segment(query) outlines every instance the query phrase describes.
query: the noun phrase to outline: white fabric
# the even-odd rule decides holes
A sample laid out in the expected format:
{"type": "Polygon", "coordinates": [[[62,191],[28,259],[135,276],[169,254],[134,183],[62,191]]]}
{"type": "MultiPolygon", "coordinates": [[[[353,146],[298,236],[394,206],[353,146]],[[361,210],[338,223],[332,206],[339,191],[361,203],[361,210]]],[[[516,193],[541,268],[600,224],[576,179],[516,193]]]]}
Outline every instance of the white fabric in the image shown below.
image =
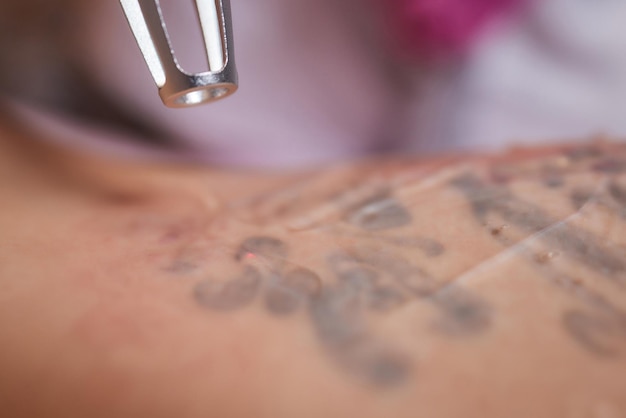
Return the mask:
{"type": "Polygon", "coordinates": [[[412,123],[408,131],[413,150],[478,150],[503,148],[513,143],[541,143],[566,140],[587,140],[591,135],[604,134],[617,138],[626,137],[626,0],[587,1],[583,0],[538,0],[528,12],[513,21],[495,25],[485,32],[465,63],[456,73],[421,82],[427,86],[416,89],[411,112],[412,123]],[[440,113],[432,118],[423,117],[436,111],[440,113]]]}

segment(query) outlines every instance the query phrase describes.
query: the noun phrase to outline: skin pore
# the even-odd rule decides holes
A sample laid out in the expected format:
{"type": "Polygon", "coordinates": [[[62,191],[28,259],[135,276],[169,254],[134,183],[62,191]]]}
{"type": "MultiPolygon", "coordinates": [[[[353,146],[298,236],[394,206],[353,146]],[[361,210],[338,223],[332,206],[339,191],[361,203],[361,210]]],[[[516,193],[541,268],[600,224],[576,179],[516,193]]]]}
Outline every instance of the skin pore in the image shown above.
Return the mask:
{"type": "Polygon", "coordinates": [[[516,150],[502,156],[452,158],[424,161],[399,160],[371,161],[334,167],[311,173],[265,174],[107,160],[39,143],[28,134],[4,127],[0,135],[0,395],[0,405],[11,417],[50,416],[318,417],[323,416],[626,417],[626,146],[597,140],[577,147],[516,150]]]}

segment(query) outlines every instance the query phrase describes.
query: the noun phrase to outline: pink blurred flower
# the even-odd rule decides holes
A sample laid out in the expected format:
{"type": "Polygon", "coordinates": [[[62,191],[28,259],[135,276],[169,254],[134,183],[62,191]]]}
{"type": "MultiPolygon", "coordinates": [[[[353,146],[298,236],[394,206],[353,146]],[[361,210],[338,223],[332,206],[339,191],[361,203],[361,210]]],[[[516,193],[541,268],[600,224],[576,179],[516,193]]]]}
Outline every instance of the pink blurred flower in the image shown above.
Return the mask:
{"type": "Polygon", "coordinates": [[[393,31],[403,50],[415,53],[434,55],[439,55],[463,52],[485,25],[495,18],[511,12],[530,0],[381,0],[386,2],[393,31]]]}

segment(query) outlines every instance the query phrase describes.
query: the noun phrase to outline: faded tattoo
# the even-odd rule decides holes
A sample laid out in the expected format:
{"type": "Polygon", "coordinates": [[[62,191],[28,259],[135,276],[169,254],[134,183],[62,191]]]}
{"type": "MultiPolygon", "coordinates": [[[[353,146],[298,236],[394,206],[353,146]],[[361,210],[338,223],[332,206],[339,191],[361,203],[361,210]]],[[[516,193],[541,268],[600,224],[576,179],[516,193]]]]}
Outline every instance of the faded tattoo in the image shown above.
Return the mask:
{"type": "Polygon", "coordinates": [[[624,276],[626,272],[626,258],[621,254],[603,244],[595,235],[567,223],[560,223],[538,207],[515,197],[507,190],[499,186],[488,185],[475,176],[465,175],[454,180],[451,184],[465,194],[466,198],[470,201],[474,215],[483,223],[489,213],[499,214],[506,222],[531,233],[542,233],[541,239],[548,242],[553,247],[563,253],[570,256],[574,262],[581,263],[607,277],[622,281],[626,280],[624,276]]]}
{"type": "Polygon", "coordinates": [[[412,221],[412,215],[398,200],[391,196],[388,192],[371,197],[350,210],[346,216],[348,222],[365,230],[372,231],[377,231],[397,228],[409,225],[412,221]]]}
{"type": "Polygon", "coordinates": [[[576,310],[570,310],[563,314],[563,324],[570,335],[583,347],[590,352],[601,357],[612,358],[618,356],[620,352],[620,340],[623,341],[626,336],[626,322],[623,318],[595,313],[576,310]]]}
{"type": "MultiPolygon", "coordinates": [[[[417,211],[412,212],[396,191],[379,186],[372,194],[361,190],[341,199],[337,198],[319,212],[315,225],[319,226],[319,219],[333,219],[334,224],[313,232],[337,238],[337,245],[321,254],[322,266],[315,270],[295,264],[293,249],[283,240],[272,236],[260,235],[247,238],[233,250],[233,258],[243,272],[229,281],[203,280],[195,286],[192,294],[200,306],[217,311],[231,311],[251,305],[256,298],[261,302],[258,306],[272,317],[285,321],[303,314],[326,357],[341,370],[376,387],[394,387],[410,379],[416,371],[416,360],[395,348],[376,333],[376,326],[387,317],[408,312],[410,304],[423,304],[432,314],[428,324],[436,337],[459,343],[468,339],[484,337],[495,324],[496,308],[487,298],[452,277],[445,277],[435,263],[444,262],[455,246],[445,247],[437,235],[418,230],[417,211]]],[[[603,358],[614,358],[624,350],[626,339],[626,313],[598,291],[557,269],[564,259],[584,271],[599,275],[607,287],[621,291],[626,283],[626,254],[597,235],[580,226],[556,217],[538,201],[526,201],[508,184],[515,179],[514,167],[503,163],[483,176],[480,171],[447,177],[445,183],[456,200],[459,196],[468,204],[471,221],[487,227],[485,231],[490,240],[507,247],[515,245],[523,259],[544,279],[577,303],[561,315],[561,323],[566,335],[588,352],[603,358]],[[531,248],[524,239],[512,243],[510,235],[533,237],[539,248],[531,248]],[[494,218],[502,221],[502,226],[495,227],[488,221],[494,218]]],[[[561,168],[561,160],[532,166],[536,186],[545,194],[560,194],[564,207],[579,210],[597,198],[598,190],[571,181],[561,168]]],[[[624,160],[606,157],[595,147],[581,147],[562,154],[569,161],[585,161],[597,177],[610,176],[626,172],[624,160]]],[[[613,177],[607,183],[603,202],[626,218],[626,186],[613,177]]]]}
{"type": "Polygon", "coordinates": [[[489,328],[491,321],[491,309],[487,303],[477,296],[458,286],[449,286],[436,294],[433,298],[433,302],[437,308],[441,311],[441,317],[435,321],[435,328],[444,334],[456,337],[461,336],[474,335],[482,332],[489,328]]]}
{"type": "Polygon", "coordinates": [[[207,279],[198,283],[195,287],[193,293],[195,299],[200,306],[214,310],[223,311],[234,310],[239,309],[251,303],[254,299],[258,291],[261,284],[261,274],[255,269],[247,266],[242,275],[231,280],[222,282],[214,280],[207,279]]]}
{"type": "Polygon", "coordinates": [[[407,357],[386,347],[371,336],[366,327],[360,311],[359,291],[355,291],[349,283],[339,283],[336,287],[326,288],[320,297],[314,300],[310,307],[310,315],[317,334],[330,355],[340,367],[374,385],[381,387],[395,386],[405,381],[411,373],[412,366],[407,357]]]}
{"type": "Polygon", "coordinates": [[[269,312],[275,315],[281,316],[288,315],[295,312],[302,306],[319,295],[322,286],[320,277],[309,269],[303,268],[297,268],[280,275],[274,275],[270,278],[265,297],[265,304],[269,312]]]}
{"type": "MultiPolygon", "coordinates": [[[[488,215],[495,214],[511,225],[535,236],[536,240],[554,250],[543,254],[555,254],[568,256],[571,262],[581,264],[621,288],[626,282],[626,255],[623,250],[611,246],[595,235],[579,227],[552,217],[544,210],[517,197],[502,184],[490,184],[471,174],[456,177],[450,184],[465,196],[475,217],[481,224],[485,224],[488,215]]],[[[550,262],[553,256],[545,257],[524,249],[525,245],[517,244],[519,253],[527,258],[537,269],[538,274],[592,310],[569,310],[563,314],[563,325],[569,335],[589,352],[601,357],[615,357],[626,342],[626,313],[595,291],[586,286],[583,281],[570,278],[557,270],[550,262]]],[[[587,203],[597,201],[606,207],[610,207],[604,197],[598,196],[598,190],[590,190],[576,187],[570,194],[570,199],[576,211],[580,211],[587,203]]],[[[605,158],[591,165],[594,171],[612,174],[623,172],[625,165],[623,160],[605,158]]],[[[626,193],[615,178],[610,180],[606,192],[618,208],[614,213],[621,211],[626,201],[626,193]]],[[[578,159],[594,158],[598,155],[594,148],[572,155],[578,159]]],[[[505,245],[511,244],[499,236],[491,234],[505,245]]]]}
{"type": "Polygon", "coordinates": [[[288,252],[288,248],[285,242],[279,239],[272,237],[260,236],[246,239],[240,246],[235,255],[235,259],[239,261],[243,260],[246,257],[254,256],[255,257],[261,257],[277,261],[286,259],[288,252]]]}

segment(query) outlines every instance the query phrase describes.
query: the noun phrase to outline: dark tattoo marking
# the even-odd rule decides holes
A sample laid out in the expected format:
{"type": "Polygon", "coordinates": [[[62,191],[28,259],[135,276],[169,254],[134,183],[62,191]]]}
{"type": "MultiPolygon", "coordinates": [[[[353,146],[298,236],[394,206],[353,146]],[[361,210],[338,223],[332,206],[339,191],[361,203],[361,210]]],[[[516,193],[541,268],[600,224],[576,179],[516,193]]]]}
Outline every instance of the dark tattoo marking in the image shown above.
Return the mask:
{"type": "Polygon", "coordinates": [[[612,201],[605,199],[605,195],[601,196],[597,196],[591,191],[580,189],[576,189],[571,193],[570,198],[575,209],[579,210],[586,204],[593,201],[599,202],[602,206],[610,208],[616,211],[621,217],[626,218],[626,191],[617,181],[613,180],[608,184],[608,196],[612,201]]]}
{"type": "Polygon", "coordinates": [[[341,285],[335,288],[326,288],[319,297],[310,304],[310,314],[315,330],[331,356],[339,365],[354,375],[360,377],[370,384],[380,387],[392,387],[402,383],[408,378],[411,372],[411,365],[407,358],[383,348],[376,344],[367,333],[359,315],[359,297],[353,290],[341,285]]]}
{"type": "Polygon", "coordinates": [[[378,196],[362,203],[360,207],[353,209],[347,214],[346,219],[348,222],[365,230],[372,231],[384,230],[402,227],[408,225],[412,222],[412,217],[409,211],[398,202],[395,198],[384,195],[378,196]]]}
{"type": "Polygon", "coordinates": [[[394,387],[402,383],[408,379],[411,373],[412,366],[408,358],[398,353],[384,348],[370,340],[368,340],[351,347],[346,347],[345,351],[335,353],[336,359],[340,361],[342,366],[355,375],[359,376],[367,382],[381,388],[387,388],[394,387]]]}
{"type": "Polygon", "coordinates": [[[330,267],[339,280],[340,284],[344,284],[348,286],[348,288],[359,288],[371,286],[377,281],[379,276],[377,272],[363,265],[358,259],[343,253],[334,253],[329,256],[327,260],[330,267]]]}
{"type": "Polygon", "coordinates": [[[219,311],[229,311],[239,309],[251,303],[254,299],[260,286],[261,280],[261,276],[258,270],[248,266],[242,275],[229,281],[224,282],[220,282],[209,279],[200,282],[194,287],[193,294],[196,301],[203,307],[219,311]]]}
{"type": "Polygon", "coordinates": [[[278,316],[284,316],[293,313],[305,303],[319,295],[321,288],[321,279],[309,269],[299,268],[286,273],[284,276],[276,276],[272,278],[265,299],[265,304],[269,312],[278,316]]]}
{"type": "Polygon", "coordinates": [[[428,238],[410,237],[384,237],[383,239],[391,244],[403,247],[412,247],[417,248],[423,252],[427,257],[437,257],[441,255],[445,252],[445,247],[439,242],[433,239],[428,238]]]}
{"type": "Polygon", "coordinates": [[[612,181],[609,185],[609,193],[613,200],[621,206],[621,207],[626,209],[626,189],[616,182],[612,181]]]}
{"type": "Polygon", "coordinates": [[[336,255],[330,258],[331,267],[338,278],[340,286],[363,297],[363,300],[369,309],[380,312],[387,312],[401,305],[406,302],[406,298],[402,291],[390,286],[386,286],[379,284],[380,280],[380,274],[371,268],[363,265],[356,259],[345,257],[340,255],[336,255]]]}
{"type": "Polygon", "coordinates": [[[593,309],[594,314],[575,310],[566,312],[563,318],[563,324],[570,335],[584,348],[590,353],[609,358],[619,355],[618,346],[621,338],[622,344],[626,343],[626,314],[600,294],[586,287],[582,280],[562,275],[548,275],[548,279],[553,283],[593,309]]]}
{"type": "Polygon", "coordinates": [[[616,339],[620,337],[626,342],[626,328],[622,322],[621,331],[618,323],[610,318],[604,318],[598,315],[595,316],[583,311],[572,310],[567,312],[563,316],[563,323],[565,328],[572,337],[584,348],[590,352],[600,357],[613,358],[619,355],[619,348],[616,339]]]}
{"type": "Polygon", "coordinates": [[[362,263],[376,268],[390,275],[400,285],[415,296],[422,297],[428,296],[438,289],[439,285],[437,281],[423,270],[413,265],[400,255],[375,250],[367,248],[356,248],[356,258],[362,263]]]}
{"type": "Polygon", "coordinates": [[[433,239],[423,238],[418,240],[417,246],[428,256],[433,257],[437,257],[441,255],[445,252],[445,247],[439,242],[433,239]]]}
{"type": "MultiPolygon", "coordinates": [[[[605,277],[623,280],[626,269],[626,259],[622,254],[607,247],[595,236],[588,232],[564,222],[558,223],[540,209],[514,197],[510,192],[499,187],[489,186],[472,176],[462,176],[452,183],[463,192],[471,203],[474,212],[479,221],[483,221],[488,212],[498,213],[505,221],[531,233],[544,232],[539,238],[560,253],[568,255],[578,262],[601,274],[605,277]]],[[[564,326],[571,336],[590,352],[605,357],[614,357],[618,352],[617,337],[626,340],[626,315],[598,293],[586,288],[583,282],[557,273],[549,265],[550,259],[535,260],[535,266],[543,268],[543,277],[594,309],[596,314],[579,311],[569,311],[563,317],[564,326]]],[[[586,203],[592,198],[591,194],[583,191],[575,191],[571,199],[578,208],[586,203]]],[[[533,259],[532,252],[528,252],[529,259],[533,259]]],[[[616,190],[608,190],[610,194],[615,194],[616,190]]],[[[617,192],[618,200],[621,193],[617,192]]]]}
{"type": "Polygon", "coordinates": [[[406,302],[406,298],[402,292],[392,287],[386,286],[377,286],[370,290],[367,296],[367,306],[374,311],[383,312],[387,312],[396,308],[402,305],[406,302]]]}
{"type": "Polygon", "coordinates": [[[577,162],[586,159],[600,158],[603,154],[603,151],[599,148],[595,146],[583,146],[571,148],[565,151],[565,156],[572,161],[577,162]]]}
{"type": "Polygon", "coordinates": [[[607,248],[593,235],[583,230],[568,224],[559,224],[539,208],[514,197],[505,188],[487,185],[475,176],[465,175],[452,181],[452,185],[462,191],[470,202],[474,213],[480,222],[484,222],[484,218],[491,212],[499,214],[506,222],[516,226],[528,232],[533,233],[549,231],[540,238],[564,254],[572,255],[573,259],[608,277],[623,279],[623,275],[626,271],[626,259],[620,254],[607,248]]]}
{"type": "Polygon", "coordinates": [[[545,238],[557,246],[564,252],[573,255],[577,261],[598,272],[609,277],[616,278],[623,282],[624,278],[623,272],[626,272],[626,258],[619,254],[610,250],[599,243],[598,239],[590,234],[567,225],[562,224],[554,228],[545,238]]]}
{"type": "Polygon", "coordinates": [[[573,297],[583,302],[588,306],[594,309],[594,311],[599,313],[602,317],[615,322],[615,324],[620,324],[626,336],[626,313],[615,306],[601,294],[585,286],[584,282],[578,278],[556,273],[549,269],[544,272],[545,276],[550,282],[563,290],[573,297]]]}
{"type": "Polygon", "coordinates": [[[418,297],[428,297],[442,285],[434,278],[421,269],[413,266],[403,274],[398,271],[394,274],[395,279],[406,289],[418,297]]]}
{"type": "Polygon", "coordinates": [[[240,246],[235,255],[235,259],[238,261],[242,261],[249,256],[253,256],[262,257],[270,259],[283,260],[287,257],[288,251],[287,244],[281,240],[271,237],[260,236],[258,237],[252,237],[245,240],[240,246]]]}
{"type": "Polygon", "coordinates": [[[322,287],[322,283],[320,278],[317,274],[310,270],[305,268],[297,268],[290,271],[285,275],[285,279],[289,286],[291,288],[295,291],[310,298],[316,297],[320,294],[322,287]]]}
{"type": "Polygon", "coordinates": [[[514,176],[510,166],[508,165],[497,164],[491,167],[489,174],[490,179],[495,183],[500,184],[505,184],[509,182],[514,176]]]}
{"type": "Polygon", "coordinates": [[[626,220],[626,188],[620,185],[614,181],[609,186],[609,192],[611,197],[618,207],[616,209],[619,213],[620,217],[624,220],[626,220]]]}
{"type": "Polygon", "coordinates": [[[541,170],[541,176],[544,185],[549,188],[554,189],[560,188],[565,184],[565,180],[561,171],[561,169],[552,165],[545,165],[541,170]]]}
{"type": "Polygon", "coordinates": [[[592,169],[598,172],[610,174],[616,174],[621,173],[626,171],[626,160],[624,160],[608,157],[593,164],[592,169]]]}
{"type": "Polygon", "coordinates": [[[194,263],[190,261],[182,260],[174,260],[171,264],[163,269],[166,271],[173,274],[182,275],[189,274],[198,269],[198,266],[194,263]]]}
{"type": "Polygon", "coordinates": [[[441,312],[442,316],[435,322],[435,326],[438,331],[450,336],[461,337],[478,334],[488,329],[491,324],[491,318],[492,314],[491,309],[483,300],[463,289],[456,286],[452,286],[444,289],[436,294],[432,300],[441,312]]]}
{"type": "Polygon", "coordinates": [[[580,211],[588,202],[592,201],[594,197],[594,193],[592,191],[580,189],[576,189],[571,192],[570,197],[573,206],[576,211],[580,211]]]}
{"type": "Polygon", "coordinates": [[[554,189],[560,188],[560,187],[564,186],[565,182],[563,177],[559,175],[555,174],[550,174],[545,177],[543,181],[544,185],[549,188],[554,189]]]}
{"type": "Polygon", "coordinates": [[[379,278],[379,274],[375,271],[366,267],[357,266],[343,271],[337,271],[336,273],[341,283],[345,285],[348,288],[357,291],[368,289],[374,287],[379,278]]]}
{"type": "Polygon", "coordinates": [[[317,333],[323,342],[334,347],[338,347],[352,344],[364,338],[365,331],[362,323],[358,319],[357,313],[358,307],[358,295],[352,291],[344,288],[327,288],[322,291],[321,296],[311,303],[310,314],[317,333]]]}

